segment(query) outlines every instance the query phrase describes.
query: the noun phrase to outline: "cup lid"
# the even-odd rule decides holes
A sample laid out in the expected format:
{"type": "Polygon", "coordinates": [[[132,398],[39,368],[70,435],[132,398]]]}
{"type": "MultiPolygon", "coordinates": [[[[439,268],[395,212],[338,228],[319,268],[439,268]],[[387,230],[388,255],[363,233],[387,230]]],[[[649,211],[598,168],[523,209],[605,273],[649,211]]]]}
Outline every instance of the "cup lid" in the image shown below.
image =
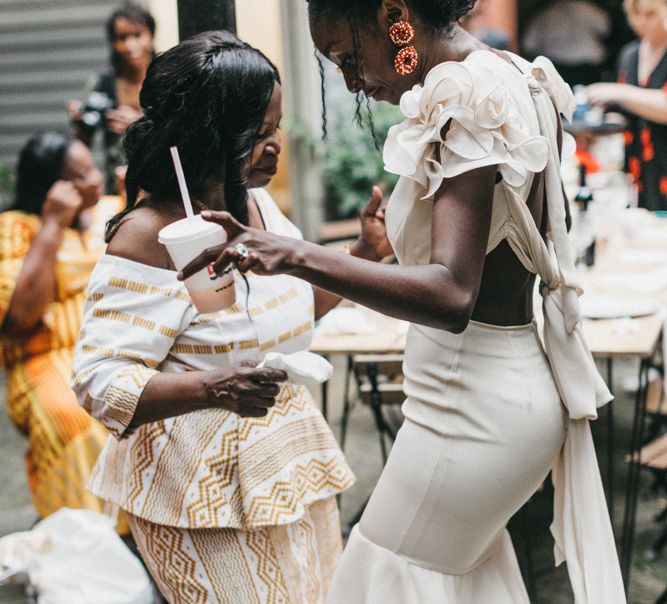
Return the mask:
{"type": "Polygon", "coordinates": [[[195,216],[182,219],[168,225],[161,229],[158,234],[158,241],[164,245],[182,243],[197,239],[214,234],[223,229],[219,224],[206,221],[198,215],[195,216]]]}

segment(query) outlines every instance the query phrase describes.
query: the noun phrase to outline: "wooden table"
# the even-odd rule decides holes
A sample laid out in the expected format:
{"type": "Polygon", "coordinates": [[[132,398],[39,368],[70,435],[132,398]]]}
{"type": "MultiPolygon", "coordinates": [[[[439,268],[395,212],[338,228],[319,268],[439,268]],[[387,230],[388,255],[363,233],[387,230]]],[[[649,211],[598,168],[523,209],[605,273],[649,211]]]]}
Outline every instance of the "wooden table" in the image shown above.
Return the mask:
{"type": "MultiPolygon", "coordinates": [[[[640,327],[635,331],[618,334],[604,321],[585,321],[584,329],[588,343],[596,358],[605,359],[607,363],[607,383],[612,388],[612,371],[614,358],[638,359],[639,363],[639,377],[636,395],[629,455],[628,480],[620,545],[621,566],[626,587],[628,586],[634,545],[635,524],[640,472],[639,456],[645,433],[648,372],[661,340],[664,320],[656,315],[633,319],[631,324],[640,327]]],[[[665,268],[667,259],[667,222],[653,215],[645,214],[626,214],[626,218],[637,221],[617,225],[615,230],[609,234],[594,268],[581,272],[584,289],[588,293],[614,294],[651,298],[663,306],[667,306],[667,290],[650,291],[653,271],[665,268]],[[633,263],[628,261],[627,254],[648,254],[655,257],[654,261],[633,263]],[[608,278],[615,274],[629,275],[629,279],[608,278]],[[637,293],[638,286],[647,291],[637,293]]],[[[613,466],[608,456],[608,495],[611,506],[609,511],[613,514],[613,466]]],[[[613,404],[609,404],[607,411],[610,431],[610,442],[613,442],[613,404]]]]}
{"type": "MultiPolygon", "coordinates": [[[[376,332],[369,334],[362,334],[324,335],[316,330],[310,349],[313,352],[326,357],[336,354],[347,355],[347,366],[345,378],[345,396],[347,397],[352,366],[352,356],[358,354],[382,354],[403,353],[405,346],[405,333],[401,328],[405,323],[366,308],[357,307],[368,316],[368,321],[377,327],[376,332]]],[[[322,386],[322,412],[325,418],[328,419],[328,388],[326,382],[322,386]]],[[[342,434],[343,445],[345,439],[342,434]]]]}
{"type": "MultiPolygon", "coordinates": [[[[607,384],[613,393],[613,361],[619,358],[639,360],[639,373],[629,451],[628,480],[620,544],[620,562],[626,588],[628,588],[634,543],[637,501],[640,475],[639,453],[642,447],[645,430],[648,372],[661,340],[664,320],[655,314],[645,317],[632,319],[632,325],[639,327],[636,331],[628,331],[621,334],[615,333],[614,322],[606,320],[585,320],[583,327],[587,342],[595,358],[607,361],[607,384]]],[[[608,438],[607,451],[607,493],[610,515],[613,521],[614,513],[614,465],[613,461],[614,437],[613,401],[607,405],[608,438]]]]}

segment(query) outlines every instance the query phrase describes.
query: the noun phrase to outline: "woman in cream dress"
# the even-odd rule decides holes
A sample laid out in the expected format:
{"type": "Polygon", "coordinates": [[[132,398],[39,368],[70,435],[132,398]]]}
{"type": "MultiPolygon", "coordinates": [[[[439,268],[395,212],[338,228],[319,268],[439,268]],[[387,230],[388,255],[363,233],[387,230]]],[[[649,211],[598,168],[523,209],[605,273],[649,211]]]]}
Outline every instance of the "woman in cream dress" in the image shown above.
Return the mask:
{"type": "MultiPolygon", "coordinates": [[[[331,603],[470,603],[516,604],[529,601],[505,525],[552,470],[556,493],[554,522],[557,562],[566,561],[577,604],[606,604],[626,601],[588,422],[611,398],[583,341],[577,297],[580,292],[567,240],[566,209],[559,173],[563,135],[558,114],[570,114],[573,95],[546,58],[530,64],[515,55],[491,51],[455,24],[475,3],[468,0],[386,0],[341,2],[310,0],[311,33],[321,54],[340,68],[350,91],[400,105],[405,120],[390,131],[384,152],[386,169],[401,176],[382,216],[386,216],[387,234],[400,265],[374,264],[247,228],[223,212],[207,216],[225,226],[231,241],[219,249],[218,270],[237,258],[233,246],[242,242],[251,252],[239,266],[257,273],[293,275],[411,323],[405,350],[405,420],[381,478],[336,570],[329,597],[331,603]],[[544,349],[533,321],[532,294],[536,276],[540,278],[544,309],[544,349]]],[[[193,271],[206,261],[200,258],[192,264],[193,271]]]]}

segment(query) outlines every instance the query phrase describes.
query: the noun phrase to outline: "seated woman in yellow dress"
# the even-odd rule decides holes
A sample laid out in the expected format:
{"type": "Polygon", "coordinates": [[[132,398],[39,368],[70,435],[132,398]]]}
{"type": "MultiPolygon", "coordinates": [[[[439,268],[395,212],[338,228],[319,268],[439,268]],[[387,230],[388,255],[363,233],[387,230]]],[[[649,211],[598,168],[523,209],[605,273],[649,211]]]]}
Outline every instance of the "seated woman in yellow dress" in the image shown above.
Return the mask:
{"type": "Polygon", "coordinates": [[[95,263],[104,250],[104,223],[120,206],[116,198],[101,198],[102,179],[85,144],[58,133],[43,133],[31,138],[21,152],[18,164],[16,200],[12,209],[0,215],[0,362],[7,369],[7,402],[9,415],[17,427],[28,437],[27,468],[33,503],[41,518],[64,506],[102,511],[104,503],[86,490],[85,485],[107,435],[106,429],[81,409],[68,383],[71,372],[74,346],[79,329],[88,278],[95,263]]]}

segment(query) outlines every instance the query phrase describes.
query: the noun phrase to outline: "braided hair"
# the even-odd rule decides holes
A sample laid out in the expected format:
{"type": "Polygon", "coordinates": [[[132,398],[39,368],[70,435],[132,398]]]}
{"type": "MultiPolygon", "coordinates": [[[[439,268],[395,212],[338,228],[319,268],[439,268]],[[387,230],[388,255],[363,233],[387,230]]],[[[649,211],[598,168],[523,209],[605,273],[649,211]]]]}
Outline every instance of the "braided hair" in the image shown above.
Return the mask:
{"type": "Polygon", "coordinates": [[[179,189],[169,150],[170,146],[177,146],[190,192],[195,197],[203,197],[206,179],[217,175],[224,184],[225,203],[229,212],[242,223],[248,224],[247,191],[243,168],[256,142],[275,84],[281,82],[277,69],[262,53],[224,30],[199,34],[171,49],[156,56],[149,68],[139,96],[144,115],[127,129],[124,144],[128,165],[126,178],[127,208],[107,224],[106,239],[110,240],[123,217],[135,208],[139,191],[149,193],[156,202],[167,203],[179,198],[179,189]]]}
{"type": "MultiPolygon", "coordinates": [[[[363,81],[363,63],[360,59],[362,50],[359,32],[363,29],[373,29],[375,22],[375,18],[382,4],[382,0],[307,0],[310,18],[312,23],[331,21],[346,20],[349,25],[352,36],[355,62],[358,70],[357,77],[363,81]]],[[[424,26],[434,31],[447,31],[474,7],[476,0],[406,0],[406,5],[417,15],[424,26]]],[[[377,147],[377,141],[374,130],[368,98],[364,99],[364,92],[358,92],[356,100],[355,120],[360,127],[363,123],[363,105],[365,105],[368,123],[377,147]]],[[[316,53],[322,81],[321,91],[322,97],[322,120],[324,125],[323,132],[326,137],[326,103],[323,79],[323,70],[321,57],[316,53]]]]}
{"type": "MultiPolygon", "coordinates": [[[[336,0],[306,0],[309,5],[309,12],[312,20],[329,19],[352,18],[358,26],[367,27],[373,22],[383,0],[347,0],[343,2],[336,0]]],[[[419,18],[424,26],[437,30],[445,30],[471,10],[477,0],[406,0],[406,4],[419,18]]]]}

